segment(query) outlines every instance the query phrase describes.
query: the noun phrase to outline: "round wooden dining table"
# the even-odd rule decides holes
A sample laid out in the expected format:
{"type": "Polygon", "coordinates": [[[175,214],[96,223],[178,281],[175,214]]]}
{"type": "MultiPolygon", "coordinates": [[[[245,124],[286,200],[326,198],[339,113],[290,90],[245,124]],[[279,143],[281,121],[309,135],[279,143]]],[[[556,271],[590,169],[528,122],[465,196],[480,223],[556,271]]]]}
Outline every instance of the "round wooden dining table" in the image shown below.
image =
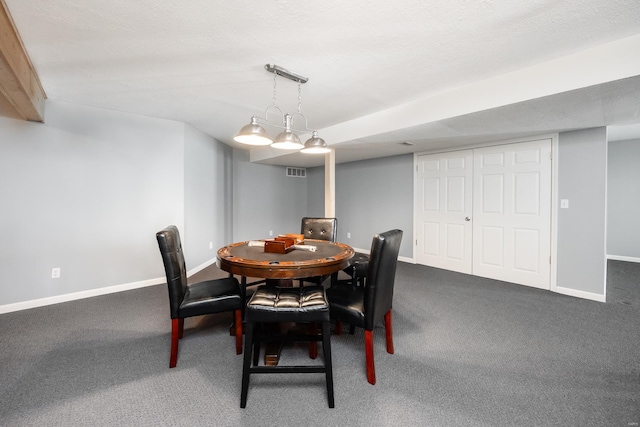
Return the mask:
{"type": "Polygon", "coordinates": [[[217,253],[217,267],[232,274],[248,277],[271,279],[298,279],[330,275],[344,269],[349,266],[349,260],[354,254],[354,249],[343,243],[307,239],[302,246],[316,247],[316,251],[309,251],[301,249],[293,249],[284,254],[266,252],[262,246],[251,246],[248,241],[234,243],[220,248],[217,253]]]}

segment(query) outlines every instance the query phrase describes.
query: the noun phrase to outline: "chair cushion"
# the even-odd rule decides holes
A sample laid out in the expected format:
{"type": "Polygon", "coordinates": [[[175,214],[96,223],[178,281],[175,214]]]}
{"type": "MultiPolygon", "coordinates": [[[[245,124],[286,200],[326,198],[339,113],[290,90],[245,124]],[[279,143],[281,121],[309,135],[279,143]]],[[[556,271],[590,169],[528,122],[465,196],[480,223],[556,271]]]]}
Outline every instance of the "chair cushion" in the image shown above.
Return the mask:
{"type": "Polygon", "coordinates": [[[365,316],[364,309],[364,297],[365,293],[363,287],[355,287],[338,284],[327,289],[326,294],[329,301],[331,318],[345,322],[351,325],[364,328],[364,320],[365,316]]]}
{"type": "Polygon", "coordinates": [[[183,299],[178,311],[178,317],[183,318],[200,315],[234,310],[242,308],[242,300],[240,288],[238,281],[234,278],[222,278],[196,283],[188,285],[183,299]]]}
{"type": "Polygon", "coordinates": [[[259,286],[245,307],[245,321],[250,322],[316,322],[329,321],[329,306],[324,288],[320,286],[310,286],[302,288],[290,288],[270,286],[259,286]]]}

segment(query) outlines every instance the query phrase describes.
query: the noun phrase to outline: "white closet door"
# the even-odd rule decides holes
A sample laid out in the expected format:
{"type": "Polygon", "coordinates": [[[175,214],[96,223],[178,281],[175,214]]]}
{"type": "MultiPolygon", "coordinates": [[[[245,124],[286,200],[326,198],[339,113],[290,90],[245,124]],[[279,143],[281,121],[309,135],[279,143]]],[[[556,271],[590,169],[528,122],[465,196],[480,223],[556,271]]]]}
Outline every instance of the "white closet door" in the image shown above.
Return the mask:
{"type": "Polygon", "coordinates": [[[421,264],[466,273],[472,273],[472,231],[470,217],[472,213],[472,181],[473,153],[471,149],[452,153],[421,155],[417,157],[417,228],[416,261],[421,264]]]}
{"type": "Polygon", "coordinates": [[[474,150],[473,231],[473,274],[481,276],[546,289],[550,289],[550,238],[551,200],[551,139],[483,148],[474,150]]]}

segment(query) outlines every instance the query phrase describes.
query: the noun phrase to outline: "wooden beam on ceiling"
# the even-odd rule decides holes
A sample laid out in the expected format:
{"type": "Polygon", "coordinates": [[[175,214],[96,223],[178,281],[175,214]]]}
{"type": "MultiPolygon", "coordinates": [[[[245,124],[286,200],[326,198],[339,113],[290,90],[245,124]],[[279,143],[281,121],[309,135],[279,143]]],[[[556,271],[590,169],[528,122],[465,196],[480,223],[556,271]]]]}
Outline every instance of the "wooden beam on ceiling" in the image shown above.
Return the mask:
{"type": "Polygon", "coordinates": [[[44,118],[44,103],[46,96],[36,73],[27,54],[4,0],[0,0],[0,91],[16,110],[18,114],[26,120],[43,122],[44,118]]]}

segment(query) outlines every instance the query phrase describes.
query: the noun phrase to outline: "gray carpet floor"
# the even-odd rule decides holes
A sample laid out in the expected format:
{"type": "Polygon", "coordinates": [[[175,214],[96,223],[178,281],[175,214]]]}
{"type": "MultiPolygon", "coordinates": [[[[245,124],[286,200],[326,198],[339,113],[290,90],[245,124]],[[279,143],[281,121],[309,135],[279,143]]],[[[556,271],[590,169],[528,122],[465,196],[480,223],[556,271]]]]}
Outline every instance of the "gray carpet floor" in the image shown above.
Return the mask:
{"type": "MultiPolygon", "coordinates": [[[[336,409],[328,409],[323,374],[256,375],[252,377],[246,410],[239,408],[242,357],[235,354],[233,337],[229,336],[230,314],[212,315],[187,320],[176,369],[168,369],[170,324],[166,285],[162,285],[0,315],[0,426],[234,426],[238,425],[405,426],[632,426],[640,422],[640,264],[609,261],[608,303],[598,303],[521,286],[399,262],[394,301],[394,356],[385,353],[383,325],[374,332],[377,385],[371,386],[366,381],[362,330],[332,337],[336,409]]],[[[304,345],[285,347],[281,363],[309,363],[304,345]]],[[[211,266],[190,279],[197,280],[225,275],[211,266]]]]}

